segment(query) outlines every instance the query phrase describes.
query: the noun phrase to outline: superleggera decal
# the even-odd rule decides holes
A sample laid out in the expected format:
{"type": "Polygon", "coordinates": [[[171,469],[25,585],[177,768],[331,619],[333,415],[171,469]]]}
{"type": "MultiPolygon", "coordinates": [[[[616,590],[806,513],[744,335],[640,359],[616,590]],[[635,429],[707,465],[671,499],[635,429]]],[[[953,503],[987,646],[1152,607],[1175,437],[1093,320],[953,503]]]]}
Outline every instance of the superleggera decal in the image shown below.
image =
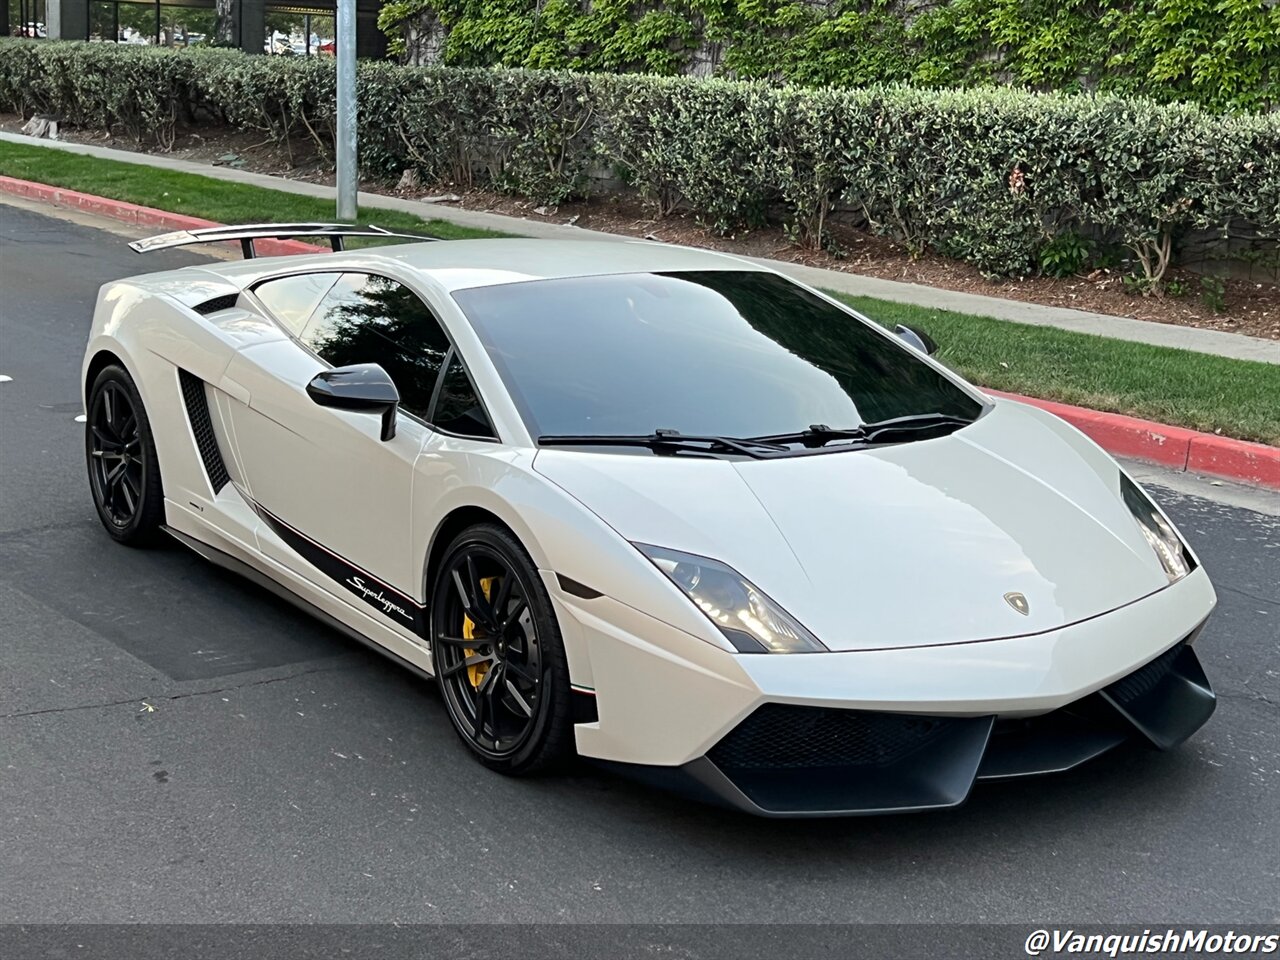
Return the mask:
{"type": "Polygon", "coordinates": [[[254,509],[281,539],[305,560],[377,611],[421,636],[426,636],[424,606],[315,541],[270,512],[260,504],[253,502],[254,509]]]}

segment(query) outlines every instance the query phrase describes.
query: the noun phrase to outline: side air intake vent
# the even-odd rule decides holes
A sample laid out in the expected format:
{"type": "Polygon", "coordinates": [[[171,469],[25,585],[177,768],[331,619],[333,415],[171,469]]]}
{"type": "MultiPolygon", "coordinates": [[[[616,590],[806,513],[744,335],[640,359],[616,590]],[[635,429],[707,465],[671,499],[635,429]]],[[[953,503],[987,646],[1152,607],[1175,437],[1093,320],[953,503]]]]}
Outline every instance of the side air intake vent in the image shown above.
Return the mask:
{"type": "Polygon", "coordinates": [[[238,293],[231,293],[213,298],[196,305],[192,308],[198,313],[206,316],[216,312],[234,307],[238,300],[238,293]]]}
{"type": "Polygon", "coordinates": [[[184,370],[178,370],[181,388],[186,408],[199,453],[212,488],[215,494],[231,481],[220,453],[209,413],[204,381],[184,370]]]}

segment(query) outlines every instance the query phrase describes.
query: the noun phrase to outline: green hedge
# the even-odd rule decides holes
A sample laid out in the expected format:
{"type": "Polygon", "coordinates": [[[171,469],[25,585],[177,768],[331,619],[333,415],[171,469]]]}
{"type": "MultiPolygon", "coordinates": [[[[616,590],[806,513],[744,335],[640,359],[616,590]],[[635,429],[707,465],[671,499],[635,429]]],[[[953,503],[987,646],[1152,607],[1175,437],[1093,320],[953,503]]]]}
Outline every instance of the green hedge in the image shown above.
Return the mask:
{"type": "MultiPolygon", "coordinates": [[[[483,185],[551,204],[597,189],[602,174],[632,185],[661,215],[683,207],[720,232],[780,220],[804,243],[818,246],[836,212],[888,235],[916,251],[931,249],[971,262],[990,274],[1025,274],[1078,243],[1122,245],[1141,263],[1147,280],[1157,284],[1183,237],[1217,231],[1275,250],[1280,236],[1280,114],[1224,118],[1190,107],[1109,96],[1040,95],[1005,89],[936,92],[900,87],[858,89],[776,87],[762,83],[562,72],[410,67],[365,62],[359,72],[361,162],[365,175],[387,179],[415,167],[425,180],[483,185]]],[[[174,52],[120,45],[0,40],[0,108],[53,114],[81,127],[112,128],[165,146],[183,125],[221,125],[261,131],[266,139],[332,148],[334,99],[333,63],[324,59],[257,57],[221,50],[174,52]]]]}

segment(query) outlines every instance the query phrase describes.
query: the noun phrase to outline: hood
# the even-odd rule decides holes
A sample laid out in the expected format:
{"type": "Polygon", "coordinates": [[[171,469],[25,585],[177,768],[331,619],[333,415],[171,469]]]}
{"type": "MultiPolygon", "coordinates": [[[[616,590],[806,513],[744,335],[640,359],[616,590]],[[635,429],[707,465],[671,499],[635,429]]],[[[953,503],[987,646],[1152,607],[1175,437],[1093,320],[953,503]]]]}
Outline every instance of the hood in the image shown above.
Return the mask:
{"type": "Polygon", "coordinates": [[[1116,609],[1167,586],[1167,579],[1119,496],[1118,467],[1073,429],[1039,410],[1002,400],[979,421],[949,436],[894,446],[770,460],[684,458],[543,449],[533,467],[593,511],[627,539],[710,557],[732,566],[795,616],[833,651],[948,644],[1045,632],[1116,609]],[[1005,598],[1011,592],[1024,595],[1025,613],[1005,598]]]}

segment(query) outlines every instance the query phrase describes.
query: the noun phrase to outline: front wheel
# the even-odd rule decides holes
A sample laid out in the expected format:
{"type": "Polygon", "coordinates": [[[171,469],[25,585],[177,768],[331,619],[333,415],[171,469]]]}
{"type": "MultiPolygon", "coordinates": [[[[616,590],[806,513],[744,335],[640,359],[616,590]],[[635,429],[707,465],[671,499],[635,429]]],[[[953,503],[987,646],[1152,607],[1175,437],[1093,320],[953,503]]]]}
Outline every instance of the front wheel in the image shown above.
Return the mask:
{"type": "Polygon", "coordinates": [[[573,752],[573,736],[567,661],[550,599],[528,554],[508,530],[484,523],[467,529],[450,544],[436,575],[430,615],[434,667],[450,718],[460,737],[484,765],[509,775],[535,773],[560,764],[573,752]]]}

